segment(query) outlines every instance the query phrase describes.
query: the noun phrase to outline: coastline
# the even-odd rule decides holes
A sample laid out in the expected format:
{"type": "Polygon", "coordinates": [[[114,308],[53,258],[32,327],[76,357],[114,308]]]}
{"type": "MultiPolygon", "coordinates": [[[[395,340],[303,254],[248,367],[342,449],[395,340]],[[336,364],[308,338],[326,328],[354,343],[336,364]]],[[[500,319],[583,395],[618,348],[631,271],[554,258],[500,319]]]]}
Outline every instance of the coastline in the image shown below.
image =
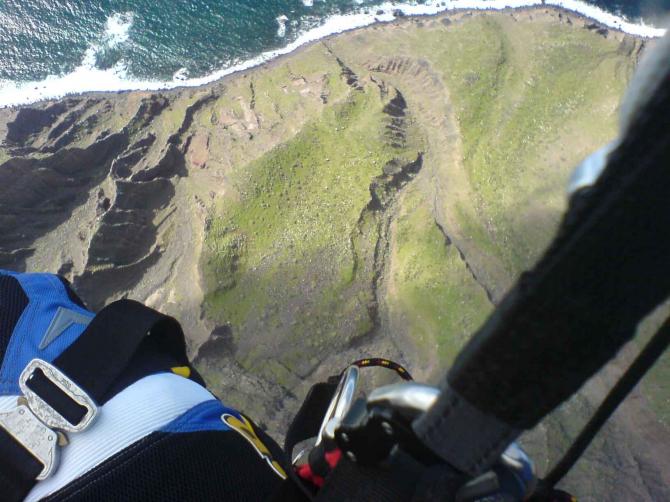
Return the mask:
{"type": "Polygon", "coordinates": [[[254,58],[204,76],[191,79],[166,81],[142,81],[127,79],[122,67],[103,71],[83,64],[72,72],[63,76],[50,76],[41,81],[12,84],[0,88],[0,109],[10,109],[80,95],[100,95],[107,96],[130,92],[150,92],[169,91],[180,92],[187,89],[200,88],[222,82],[233,76],[239,76],[252,70],[281,60],[315,44],[340,35],[378,26],[412,21],[424,17],[438,17],[454,15],[461,13],[520,11],[539,9],[550,9],[568,14],[587,22],[595,23],[598,27],[643,39],[651,39],[663,36],[666,30],[641,24],[635,24],[594,6],[575,0],[452,0],[418,5],[385,3],[376,8],[374,13],[355,13],[330,17],[320,26],[303,33],[294,41],[281,48],[264,52],[254,58]]]}

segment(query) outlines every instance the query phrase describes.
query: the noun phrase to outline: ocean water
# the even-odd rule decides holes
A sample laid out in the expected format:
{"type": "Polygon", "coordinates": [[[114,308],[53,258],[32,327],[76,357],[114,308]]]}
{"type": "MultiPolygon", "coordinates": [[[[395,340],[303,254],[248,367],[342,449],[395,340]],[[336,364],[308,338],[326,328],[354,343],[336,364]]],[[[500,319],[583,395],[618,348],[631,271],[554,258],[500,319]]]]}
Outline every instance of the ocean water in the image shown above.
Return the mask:
{"type": "MultiPolygon", "coordinates": [[[[408,15],[433,13],[456,8],[494,8],[540,4],[543,0],[428,0],[408,2],[384,2],[376,0],[0,0],[0,106],[14,105],[81,92],[171,88],[182,85],[200,85],[237,70],[249,67],[291,50],[307,42],[338,32],[376,22],[390,21],[399,9],[408,15]]],[[[663,18],[670,12],[670,0],[546,0],[547,4],[561,5],[595,18],[608,25],[646,36],[662,35],[663,18]]]]}

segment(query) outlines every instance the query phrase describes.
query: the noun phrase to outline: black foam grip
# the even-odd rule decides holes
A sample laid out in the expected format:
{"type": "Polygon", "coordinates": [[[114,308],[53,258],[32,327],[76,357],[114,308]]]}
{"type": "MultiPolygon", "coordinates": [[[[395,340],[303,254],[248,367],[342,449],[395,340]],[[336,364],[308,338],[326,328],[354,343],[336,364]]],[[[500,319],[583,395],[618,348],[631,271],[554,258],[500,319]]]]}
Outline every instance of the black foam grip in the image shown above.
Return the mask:
{"type": "Polygon", "coordinates": [[[639,320],[670,295],[670,75],[639,116],[621,145],[611,154],[607,168],[596,185],[574,201],[555,241],[533,271],[524,275],[458,357],[447,378],[449,385],[474,406],[516,428],[530,428],[576,391],[632,338],[639,320]]]}
{"type": "Polygon", "coordinates": [[[0,274],[0,364],[4,360],[5,354],[15,328],[21,316],[30,302],[25,292],[16,278],[8,275],[0,274]]]}

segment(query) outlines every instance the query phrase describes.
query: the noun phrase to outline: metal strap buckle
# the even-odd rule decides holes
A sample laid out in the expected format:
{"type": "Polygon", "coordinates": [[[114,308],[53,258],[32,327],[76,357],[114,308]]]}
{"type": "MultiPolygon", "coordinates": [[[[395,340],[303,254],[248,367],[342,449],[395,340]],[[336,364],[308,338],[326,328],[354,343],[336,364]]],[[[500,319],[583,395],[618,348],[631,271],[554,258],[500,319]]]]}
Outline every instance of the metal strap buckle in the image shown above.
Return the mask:
{"type": "Polygon", "coordinates": [[[89,427],[98,414],[98,409],[92,398],[83,390],[54,366],[40,359],[33,359],[22,372],[19,378],[19,386],[24,396],[18,399],[17,407],[12,411],[0,414],[0,426],[4,429],[33,456],[44,466],[36,480],[43,480],[49,477],[56,469],[58,462],[58,434],[54,429],[72,432],[80,432],[89,427]],[[71,423],[29,387],[28,382],[39,370],[46,378],[76,404],[86,409],[84,416],[77,424],[71,423]]]}
{"type": "Polygon", "coordinates": [[[43,480],[49,477],[54,471],[57,465],[58,456],[57,443],[57,434],[42,423],[25,404],[19,404],[14,410],[4,413],[0,413],[0,427],[4,428],[10,435],[40,462],[44,467],[36,479],[43,480]]]}
{"type": "Polygon", "coordinates": [[[86,429],[93,421],[97,415],[98,409],[92,398],[83,390],[58,369],[52,365],[40,359],[33,359],[22,372],[19,379],[19,386],[25,397],[31,410],[47,427],[73,432],[80,432],[86,429]],[[74,402],[87,410],[78,424],[72,424],[32,390],[28,386],[28,382],[38,370],[74,402]]]}
{"type": "Polygon", "coordinates": [[[324,435],[330,438],[334,438],[334,430],[340,423],[342,419],[350,409],[353,402],[357,388],[359,377],[359,369],[355,366],[349,366],[343,374],[339,382],[334,395],[330,403],[318,434],[315,445],[318,446],[321,442],[324,435]]]}

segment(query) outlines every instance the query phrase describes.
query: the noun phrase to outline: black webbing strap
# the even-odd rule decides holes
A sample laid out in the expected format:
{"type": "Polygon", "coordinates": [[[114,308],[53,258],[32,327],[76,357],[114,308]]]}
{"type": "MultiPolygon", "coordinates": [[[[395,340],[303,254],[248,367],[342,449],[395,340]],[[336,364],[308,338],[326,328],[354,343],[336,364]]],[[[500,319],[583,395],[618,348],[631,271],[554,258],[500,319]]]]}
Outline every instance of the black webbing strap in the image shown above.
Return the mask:
{"type": "Polygon", "coordinates": [[[142,343],[149,338],[159,337],[161,350],[188,365],[184,336],[178,321],[132,300],[120,300],[111,304],[99,312],[78,339],[52,363],[91,396],[99,404],[106,402],[115,383],[127,367],[142,343]]]}
{"type": "Polygon", "coordinates": [[[35,484],[35,480],[42,470],[42,465],[27,451],[18,443],[2,428],[0,428],[0,500],[9,502],[22,501],[35,484]]]}
{"type": "MultiPolygon", "coordinates": [[[[442,393],[435,406],[415,423],[415,430],[422,441],[451,463],[455,437],[474,437],[473,425],[456,421],[460,409],[469,407],[494,422],[495,434],[459,468],[467,468],[471,474],[487,469],[498,453],[520,430],[531,428],[563,401],[570,397],[632,337],[638,321],[670,295],[670,115],[670,68],[663,68],[664,75],[658,90],[638,113],[618,148],[610,154],[607,168],[594,187],[574,201],[556,240],[533,271],[524,275],[494,313],[458,356],[445,381],[442,393]]],[[[465,454],[470,443],[459,448],[465,454]]]]}
{"type": "Polygon", "coordinates": [[[412,456],[398,448],[391,457],[381,465],[374,466],[360,465],[351,461],[345,457],[339,462],[316,497],[315,502],[356,502],[360,501],[417,502],[452,501],[466,480],[464,477],[446,465],[442,464],[427,466],[419,462],[412,456]]]}
{"type": "MultiPolygon", "coordinates": [[[[52,363],[100,405],[113,397],[114,393],[153,371],[151,370],[167,362],[188,365],[184,336],[179,323],[172,318],[159,313],[137,302],[129,300],[120,300],[109,305],[98,313],[78,339],[52,363]],[[142,370],[134,371],[128,368],[139,354],[143,354],[142,370]]],[[[0,500],[10,502],[23,500],[35,484],[37,475],[42,471],[42,465],[4,430],[0,427],[0,500]]],[[[40,371],[36,371],[27,383],[29,388],[35,392],[61,415],[74,424],[81,420],[86,411],[58,388],[40,371]]]]}
{"type": "Polygon", "coordinates": [[[318,502],[350,502],[367,501],[406,502],[412,499],[419,481],[425,469],[410,457],[406,455],[396,455],[393,459],[393,465],[377,466],[367,466],[356,464],[343,457],[330,475],[315,499],[318,502]]]}

